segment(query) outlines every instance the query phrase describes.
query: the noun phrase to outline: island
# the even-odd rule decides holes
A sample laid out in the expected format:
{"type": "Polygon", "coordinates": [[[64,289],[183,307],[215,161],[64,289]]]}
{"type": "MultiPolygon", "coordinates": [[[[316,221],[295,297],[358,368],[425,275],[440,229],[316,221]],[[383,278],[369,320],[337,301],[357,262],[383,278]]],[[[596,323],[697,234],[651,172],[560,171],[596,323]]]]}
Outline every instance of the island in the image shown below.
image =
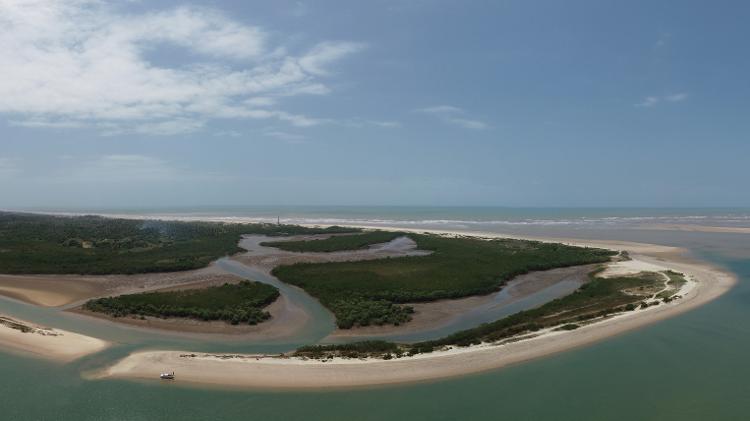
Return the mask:
{"type": "MultiPolygon", "coordinates": [[[[266,339],[293,341],[310,328],[311,321],[325,327],[329,317],[333,325],[324,339],[277,354],[226,354],[184,351],[139,350],[87,377],[151,378],[162,370],[179,371],[179,381],[249,387],[334,387],[392,383],[445,377],[500,367],[589,343],[689,310],[722,294],[735,280],[729,273],[686,258],[678,248],[636,243],[512,237],[486,233],[417,231],[400,228],[374,230],[364,227],[327,227],[258,223],[233,223],[0,213],[0,295],[89,317],[169,332],[236,335],[250,341],[266,339]],[[474,325],[439,333],[454,320],[497,307],[510,312],[474,325]],[[417,340],[387,339],[414,332],[430,337],[417,340]],[[538,294],[541,299],[523,301],[538,294]]],[[[0,323],[0,345],[22,334],[42,335],[53,330],[4,316],[11,322],[0,323]]],[[[81,333],[64,333],[88,345],[73,358],[93,353],[111,345],[81,333]]],[[[31,342],[14,341],[38,350],[31,342]]]]}

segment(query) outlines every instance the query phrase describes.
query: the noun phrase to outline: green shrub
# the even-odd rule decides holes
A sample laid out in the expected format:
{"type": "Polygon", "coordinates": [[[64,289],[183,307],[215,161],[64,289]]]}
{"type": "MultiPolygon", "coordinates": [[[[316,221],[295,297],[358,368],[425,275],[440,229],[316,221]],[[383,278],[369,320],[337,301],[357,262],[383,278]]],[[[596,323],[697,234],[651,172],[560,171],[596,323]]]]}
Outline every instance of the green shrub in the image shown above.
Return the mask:
{"type": "Polygon", "coordinates": [[[125,274],[189,270],[204,267],[216,259],[243,251],[237,244],[243,234],[264,234],[269,236],[355,232],[360,230],[340,227],[312,228],[289,225],[263,224],[226,224],[222,223],[116,219],[93,216],[72,217],[0,212],[0,272],[16,274],[48,273],[55,274],[125,274]]]}
{"type": "MultiPolygon", "coordinates": [[[[409,311],[401,304],[460,298],[468,296],[488,294],[499,290],[509,280],[519,275],[532,271],[609,261],[614,252],[600,249],[585,248],[531,241],[506,239],[488,240],[472,238],[449,238],[437,235],[417,234],[406,234],[416,242],[419,249],[432,251],[431,255],[348,262],[320,263],[302,263],[274,268],[273,274],[283,281],[301,287],[318,299],[335,314],[339,327],[346,328],[376,324],[402,324],[410,319],[409,311]]],[[[346,240],[348,244],[360,244],[376,233],[366,233],[332,238],[346,240]]],[[[294,249],[306,249],[303,245],[330,240],[314,240],[295,244],[294,249]]],[[[396,236],[402,233],[384,233],[396,236]]]]}
{"type": "Polygon", "coordinates": [[[148,316],[164,318],[191,318],[205,321],[220,320],[236,325],[241,323],[254,325],[268,319],[271,315],[262,309],[278,298],[279,292],[275,287],[265,284],[247,281],[243,281],[237,284],[226,284],[209,288],[162,292],[150,292],[117,296],[90,300],[84,304],[84,309],[95,312],[101,312],[117,318],[132,315],[141,317],[148,316]]]}

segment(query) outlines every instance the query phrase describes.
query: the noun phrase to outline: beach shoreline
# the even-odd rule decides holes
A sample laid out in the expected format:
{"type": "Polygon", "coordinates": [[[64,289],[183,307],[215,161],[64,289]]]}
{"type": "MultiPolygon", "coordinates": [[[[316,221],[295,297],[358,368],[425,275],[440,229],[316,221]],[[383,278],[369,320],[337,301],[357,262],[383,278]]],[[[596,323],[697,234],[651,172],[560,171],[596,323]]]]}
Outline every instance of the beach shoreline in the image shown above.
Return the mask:
{"type": "Polygon", "coordinates": [[[0,315],[0,349],[24,355],[30,355],[58,362],[66,363],[85,356],[102,351],[110,346],[109,342],[96,338],[60,329],[45,327],[7,316],[0,315]]]}
{"type": "Polygon", "coordinates": [[[254,356],[236,356],[232,358],[222,358],[208,354],[198,357],[180,357],[193,354],[183,351],[139,351],[96,373],[94,378],[154,379],[154,374],[166,369],[177,370],[180,383],[247,388],[301,389],[316,388],[342,388],[428,381],[491,370],[581,347],[678,315],[711,301],[729,290],[736,281],[734,275],[704,262],[700,262],[687,257],[683,248],[622,241],[588,240],[523,236],[470,231],[409,229],[390,227],[380,227],[381,229],[493,238],[517,238],[627,251],[632,259],[651,266],[678,271],[688,276],[690,288],[678,300],[641,310],[621,314],[568,332],[548,331],[536,336],[499,345],[485,344],[463,348],[456,348],[392,360],[350,360],[338,358],[326,362],[288,358],[258,358],[254,356]]]}

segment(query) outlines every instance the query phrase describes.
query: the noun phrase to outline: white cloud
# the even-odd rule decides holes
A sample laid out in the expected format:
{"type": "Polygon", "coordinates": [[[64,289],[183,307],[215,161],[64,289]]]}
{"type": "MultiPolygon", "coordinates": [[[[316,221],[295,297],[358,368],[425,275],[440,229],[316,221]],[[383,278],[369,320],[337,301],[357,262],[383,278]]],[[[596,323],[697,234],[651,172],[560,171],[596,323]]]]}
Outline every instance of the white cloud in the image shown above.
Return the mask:
{"type": "Polygon", "coordinates": [[[242,133],[234,130],[224,130],[220,131],[215,131],[212,136],[219,137],[228,137],[237,138],[242,136],[242,133]]]}
{"type": "Polygon", "coordinates": [[[644,98],[644,100],[639,103],[636,104],[636,106],[641,107],[651,107],[655,105],[660,101],[660,97],[651,96],[647,96],[649,97],[644,98]]]}
{"type": "Polygon", "coordinates": [[[664,97],[665,100],[671,102],[678,102],[686,100],[688,98],[688,94],[686,93],[678,93],[676,94],[668,95],[664,97]]]}
{"type": "Polygon", "coordinates": [[[68,167],[65,175],[56,178],[55,181],[63,183],[70,182],[80,183],[145,182],[168,182],[191,181],[215,179],[219,179],[223,177],[217,174],[203,173],[180,168],[168,161],[155,157],[140,155],[117,154],[102,156],[77,162],[72,167],[68,167]]]}
{"type": "Polygon", "coordinates": [[[401,123],[397,121],[375,121],[371,120],[367,122],[378,127],[387,128],[396,128],[401,127],[401,123]]]}
{"type": "Polygon", "coordinates": [[[179,118],[179,119],[156,122],[137,125],[134,129],[134,133],[144,134],[169,136],[190,133],[204,127],[205,123],[206,122],[193,120],[185,118],[179,118]]]}
{"type": "Polygon", "coordinates": [[[480,130],[488,128],[488,125],[482,121],[463,118],[448,118],[447,121],[456,125],[464,128],[476,130],[480,130]]]}
{"type": "Polygon", "coordinates": [[[415,112],[427,114],[435,116],[439,118],[446,123],[454,125],[462,128],[474,130],[483,130],[489,128],[489,125],[482,121],[473,118],[469,118],[465,115],[467,114],[463,109],[449,105],[438,105],[429,107],[414,109],[415,112]]]}
{"type": "Polygon", "coordinates": [[[373,127],[390,129],[402,127],[402,125],[399,121],[385,120],[371,120],[358,117],[346,120],[340,120],[335,122],[343,127],[360,128],[373,127]]]}
{"type": "Polygon", "coordinates": [[[299,59],[299,63],[303,70],[314,75],[325,75],[329,73],[327,69],[331,62],[336,61],[345,56],[359,51],[363,49],[364,45],[359,43],[345,42],[324,42],[317,45],[305,55],[299,59]]]}
{"type": "Polygon", "coordinates": [[[33,128],[78,128],[85,127],[85,124],[79,121],[69,120],[61,119],[63,120],[54,120],[36,117],[32,117],[24,120],[9,120],[8,122],[10,126],[33,128]]]}
{"type": "Polygon", "coordinates": [[[306,136],[294,133],[277,130],[270,129],[263,132],[264,136],[272,137],[277,139],[282,140],[288,143],[294,143],[296,144],[301,143],[305,143],[306,136]]]}
{"type": "Polygon", "coordinates": [[[644,98],[641,102],[635,104],[636,107],[644,107],[648,108],[653,107],[663,102],[679,102],[683,101],[687,99],[689,95],[686,93],[677,93],[661,96],[648,96],[644,98]]]}
{"type": "Polygon", "coordinates": [[[309,12],[309,8],[305,3],[298,1],[297,2],[292,7],[288,9],[288,11],[292,16],[297,17],[302,17],[306,16],[309,12]]]}
{"type": "Polygon", "coordinates": [[[326,94],[331,91],[321,80],[334,62],[362,49],[363,45],[350,42],[321,42],[300,57],[287,53],[283,45],[272,45],[270,33],[259,27],[243,24],[211,8],[185,7],[140,14],[126,13],[114,6],[95,0],[0,0],[0,103],[0,112],[9,115],[14,124],[29,127],[96,127],[107,133],[140,133],[160,135],[180,134],[200,129],[211,119],[276,119],[302,127],[325,123],[329,120],[292,114],[277,108],[278,99],[295,95],[326,94]],[[166,48],[185,53],[190,63],[178,65],[157,64],[149,58],[166,48]]]}
{"type": "Polygon", "coordinates": [[[464,112],[463,110],[457,107],[452,106],[448,105],[437,105],[439,106],[434,106],[423,108],[416,109],[415,111],[424,113],[433,114],[459,114],[464,112]]]}

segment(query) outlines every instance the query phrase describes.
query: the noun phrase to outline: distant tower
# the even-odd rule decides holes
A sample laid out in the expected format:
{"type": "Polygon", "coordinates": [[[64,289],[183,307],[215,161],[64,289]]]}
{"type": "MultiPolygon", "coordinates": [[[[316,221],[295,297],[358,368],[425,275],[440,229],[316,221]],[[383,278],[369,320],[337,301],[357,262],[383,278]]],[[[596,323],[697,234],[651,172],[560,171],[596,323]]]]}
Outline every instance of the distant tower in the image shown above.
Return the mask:
{"type": "Polygon", "coordinates": [[[280,216],[277,216],[277,225],[281,226],[280,225],[280,216]]]}

